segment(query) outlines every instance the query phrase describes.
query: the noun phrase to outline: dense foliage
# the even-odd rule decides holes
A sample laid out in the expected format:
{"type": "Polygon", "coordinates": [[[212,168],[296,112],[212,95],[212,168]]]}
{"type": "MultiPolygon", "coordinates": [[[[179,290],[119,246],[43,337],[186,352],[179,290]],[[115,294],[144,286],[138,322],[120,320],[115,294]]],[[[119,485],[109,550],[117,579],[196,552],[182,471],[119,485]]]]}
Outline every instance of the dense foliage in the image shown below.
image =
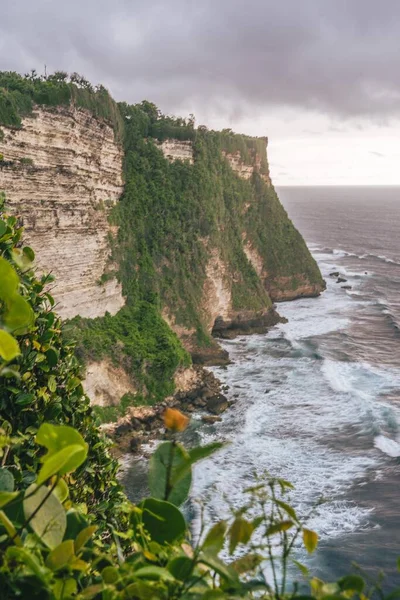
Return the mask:
{"type": "Polygon", "coordinates": [[[68,106],[72,103],[78,107],[88,109],[96,116],[107,120],[112,123],[118,140],[122,139],[123,125],[117,105],[103,86],[94,87],[83,77],[75,73],[69,76],[64,72],[57,72],[46,77],[40,76],[34,71],[24,77],[14,72],[0,72],[0,125],[20,127],[22,118],[32,113],[34,104],[43,105],[50,107],[68,106]]]}
{"type": "MultiPolygon", "coordinates": [[[[269,274],[286,277],[303,272],[313,283],[321,280],[318,268],[310,256],[303,240],[287,216],[272,187],[268,187],[262,178],[263,172],[268,172],[264,140],[235,134],[228,130],[217,132],[201,127],[195,130],[193,119],[188,121],[164,117],[152,103],[145,102],[134,106],[119,104],[125,123],[125,191],[112,216],[113,222],[119,225],[119,237],[112,256],[120,264],[120,276],[129,305],[123,315],[90,321],[81,319],[76,334],[82,356],[89,358],[107,353],[115,358],[115,351],[110,348],[107,339],[122,341],[129,359],[134,352],[133,373],[138,381],[143,381],[142,364],[135,362],[139,352],[147,365],[148,335],[160,328],[165,332],[165,343],[160,358],[167,365],[175,365],[183,359],[165,329],[159,327],[158,322],[161,307],[166,307],[177,323],[189,330],[196,330],[198,344],[208,344],[209,338],[202,311],[204,283],[209,256],[215,248],[227,269],[227,276],[232,282],[233,309],[263,310],[271,307],[271,302],[263,284],[245,255],[242,238],[244,233],[263,258],[269,274]],[[195,159],[193,165],[185,161],[168,162],[164,157],[156,142],[172,136],[176,139],[192,141],[195,159]],[[257,155],[261,163],[259,173],[255,173],[251,180],[243,180],[234,173],[224,157],[224,152],[239,153],[251,164],[257,155]],[[140,327],[144,305],[147,317],[152,305],[152,323],[147,319],[143,337],[139,339],[120,327],[121,319],[126,323],[125,315],[135,316],[130,328],[140,327]]],[[[170,389],[171,369],[165,368],[153,380],[149,370],[145,378],[150,401],[170,389]]]]}
{"type": "MultiPolygon", "coordinates": [[[[33,251],[27,247],[19,247],[23,230],[15,217],[4,213],[4,198],[0,198],[0,319],[2,326],[19,333],[19,353],[11,365],[2,368],[0,382],[0,426],[12,436],[20,436],[23,442],[7,450],[5,461],[13,466],[14,482],[23,489],[30,485],[35,478],[41,454],[34,442],[34,437],[41,424],[46,421],[69,424],[82,433],[90,446],[88,457],[78,474],[80,484],[72,490],[73,500],[93,507],[94,514],[105,522],[119,521],[118,505],[122,497],[120,488],[115,479],[117,464],[108,454],[109,443],[99,433],[93,419],[88,397],[84,394],[80,377],[80,365],[74,353],[74,347],[62,338],[60,318],[51,310],[55,300],[45,288],[52,281],[49,276],[38,277],[32,269],[33,251]],[[21,328],[9,308],[6,282],[15,279],[12,274],[14,268],[19,274],[19,299],[16,309],[20,314],[25,303],[29,303],[29,310],[24,310],[30,320],[26,326],[23,322],[21,328]]],[[[0,352],[0,356],[5,360],[9,357],[0,352]]],[[[0,339],[6,335],[4,331],[0,335],[0,339]]]]}

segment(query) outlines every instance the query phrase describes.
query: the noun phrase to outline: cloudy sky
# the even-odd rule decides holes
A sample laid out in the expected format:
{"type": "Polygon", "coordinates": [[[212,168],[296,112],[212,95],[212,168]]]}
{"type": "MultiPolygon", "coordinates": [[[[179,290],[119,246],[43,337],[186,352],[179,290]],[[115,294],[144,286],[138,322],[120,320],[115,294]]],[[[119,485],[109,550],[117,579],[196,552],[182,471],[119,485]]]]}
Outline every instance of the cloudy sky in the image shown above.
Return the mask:
{"type": "Polygon", "coordinates": [[[32,68],[80,72],[93,82],[106,84],[116,99],[136,102],[146,98],[156,103],[164,112],[183,115],[194,112],[198,121],[214,128],[230,127],[241,132],[270,137],[269,156],[274,182],[281,185],[310,184],[400,184],[400,0],[131,0],[12,0],[0,0],[0,69],[24,72],[32,68]]]}

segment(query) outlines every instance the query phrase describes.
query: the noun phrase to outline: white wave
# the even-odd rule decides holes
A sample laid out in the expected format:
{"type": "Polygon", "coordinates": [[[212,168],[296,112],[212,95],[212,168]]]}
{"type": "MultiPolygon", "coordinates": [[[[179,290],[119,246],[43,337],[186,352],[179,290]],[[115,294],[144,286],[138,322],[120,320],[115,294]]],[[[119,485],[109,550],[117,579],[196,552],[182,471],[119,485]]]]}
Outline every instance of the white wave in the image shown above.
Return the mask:
{"type": "Polygon", "coordinates": [[[387,455],[393,458],[400,457],[400,443],[397,442],[383,435],[375,436],[374,443],[375,447],[377,448],[387,455]]]}
{"type": "Polygon", "coordinates": [[[393,259],[389,258],[384,255],[378,255],[377,257],[387,263],[392,264],[399,265],[400,263],[393,259]]]}
{"type": "MultiPolygon", "coordinates": [[[[315,244],[309,244],[327,280],[327,291],[318,299],[303,299],[279,305],[280,314],[288,318],[288,323],[279,325],[264,335],[241,338],[225,344],[234,362],[225,369],[215,369],[217,376],[230,386],[228,394],[236,402],[223,416],[223,420],[215,430],[207,428],[206,442],[215,439],[229,439],[232,443],[217,455],[197,465],[192,496],[202,498],[211,507],[207,519],[215,520],[226,516],[227,499],[236,508],[245,502],[243,490],[265,471],[292,481],[296,488],[290,500],[301,515],[305,515],[321,496],[325,498],[314,514],[310,523],[325,539],[370,527],[368,521],[370,510],[349,500],[345,494],[355,481],[362,481],[371,469],[378,470],[385,458],[374,450],[373,439],[394,450],[393,441],[383,436],[383,432],[394,432],[400,419],[400,411],[381,398],[400,385],[400,371],[375,367],[366,363],[338,361],[324,355],[324,335],[347,329],[355,310],[372,302],[360,298],[362,292],[354,289],[345,293],[329,274],[334,270],[352,279],[351,286],[361,285],[366,273],[340,266],[341,259],[348,256],[361,257],[341,249],[331,249],[315,244]],[[357,431],[363,440],[362,447],[350,436],[347,431],[357,431]]],[[[342,350],[338,334],[338,351],[342,350]]]]}
{"type": "Polygon", "coordinates": [[[337,269],[340,274],[345,276],[348,277],[353,277],[358,278],[371,277],[374,273],[370,271],[365,271],[361,272],[357,271],[352,271],[345,268],[347,267],[341,266],[337,269]]]}

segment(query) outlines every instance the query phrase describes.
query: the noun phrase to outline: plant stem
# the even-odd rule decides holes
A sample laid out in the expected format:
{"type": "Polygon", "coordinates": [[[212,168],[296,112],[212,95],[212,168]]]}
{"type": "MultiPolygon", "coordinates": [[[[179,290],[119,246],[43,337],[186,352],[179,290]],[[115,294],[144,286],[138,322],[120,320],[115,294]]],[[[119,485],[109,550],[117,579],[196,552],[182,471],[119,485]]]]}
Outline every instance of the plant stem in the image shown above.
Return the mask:
{"type": "Polygon", "coordinates": [[[168,500],[168,498],[172,489],[171,480],[172,471],[174,456],[175,448],[176,444],[176,440],[174,439],[171,443],[169,459],[167,467],[166,486],[164,500],[168,500]]]}

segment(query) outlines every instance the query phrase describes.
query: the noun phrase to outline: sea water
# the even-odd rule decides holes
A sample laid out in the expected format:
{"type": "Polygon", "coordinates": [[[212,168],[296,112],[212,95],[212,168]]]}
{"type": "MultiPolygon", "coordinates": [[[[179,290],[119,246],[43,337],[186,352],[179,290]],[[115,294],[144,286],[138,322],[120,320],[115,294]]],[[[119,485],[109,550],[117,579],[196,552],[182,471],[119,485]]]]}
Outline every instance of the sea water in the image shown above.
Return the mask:
{"type": "Polygon", "coordinates": [[[267,334],[240,338],[224,343],[233,363],[226,368],[215,368],[214,372],[229,389],[226,395],[235,402],[216,426],[202,426],[199,431],[203,442],[223,439],[230,442],[225,449],[196,467],[192,497],[201,499],[208,507],[206,516],[211,522],[227,515],[227,500],[237,508],[247,500],[243,490],[265,472],[290,480],[296,486],[290,501],[304,518],[316,507],[306,524],[320,535],[320,550],[310,561],[301,549],[296,550],[297,558],[307,561],[314,574],[331,580],[349,571],[352,560],[373,576],[381,567],[386,571],[388,584],[396,583],[396,560],[400,553],[400,430],[400,188],[285,188],[279,190],[280,197],[290,216],[305,238],[327,283],[327,289],[320,297],[279,304],[277,311],[289,321],[273,328],[267,334]],[[337,283],[336,271],[347,281],[337,283]]]}
{"type": "MultiPolygon", "coordinates": [[[[230,353],[232,365],[212,370],[229,389],[226,393],[233,404],[222,416],[222,422],[212,425],[201,424],[201,415],[193,415],[192,441],[205,443],[216,440],[229,442],[225,449],[196,465],[190,502],[186,509],[196,535],[199,519],[198,498],[206,507],[205,518],[210,523],[227,516],[228,504],[239,508],[247,499],[244,490],[265,472],[291,481],[296,486],[289,499],[300,515],[320,536],[319,550],[311,558],[299,547],[295,549],[296,558],[306,563],[315,575],[332,581],[350,570],[355,561],[373,578],[381,568],[387,575],[387,585],[399,584],[395,562],[400,553],[400,260],[400,188],[283,188],[278,190],[281,200],[295,224],[303,235],[327,282],[327,290],[319,297],[278,304],[277,309],[289,321],[273,328],[265,335],[244,336],[222,344],[230,353]],[[336,271],[347,281],[337,283],[336,271]]],[[[125,476],[127,491],[134,500],[145,492],[145,462],[136,460],[125,476]]],[[[294,579],[300,574],[294,568],[290,574],[294,579]]]]}

